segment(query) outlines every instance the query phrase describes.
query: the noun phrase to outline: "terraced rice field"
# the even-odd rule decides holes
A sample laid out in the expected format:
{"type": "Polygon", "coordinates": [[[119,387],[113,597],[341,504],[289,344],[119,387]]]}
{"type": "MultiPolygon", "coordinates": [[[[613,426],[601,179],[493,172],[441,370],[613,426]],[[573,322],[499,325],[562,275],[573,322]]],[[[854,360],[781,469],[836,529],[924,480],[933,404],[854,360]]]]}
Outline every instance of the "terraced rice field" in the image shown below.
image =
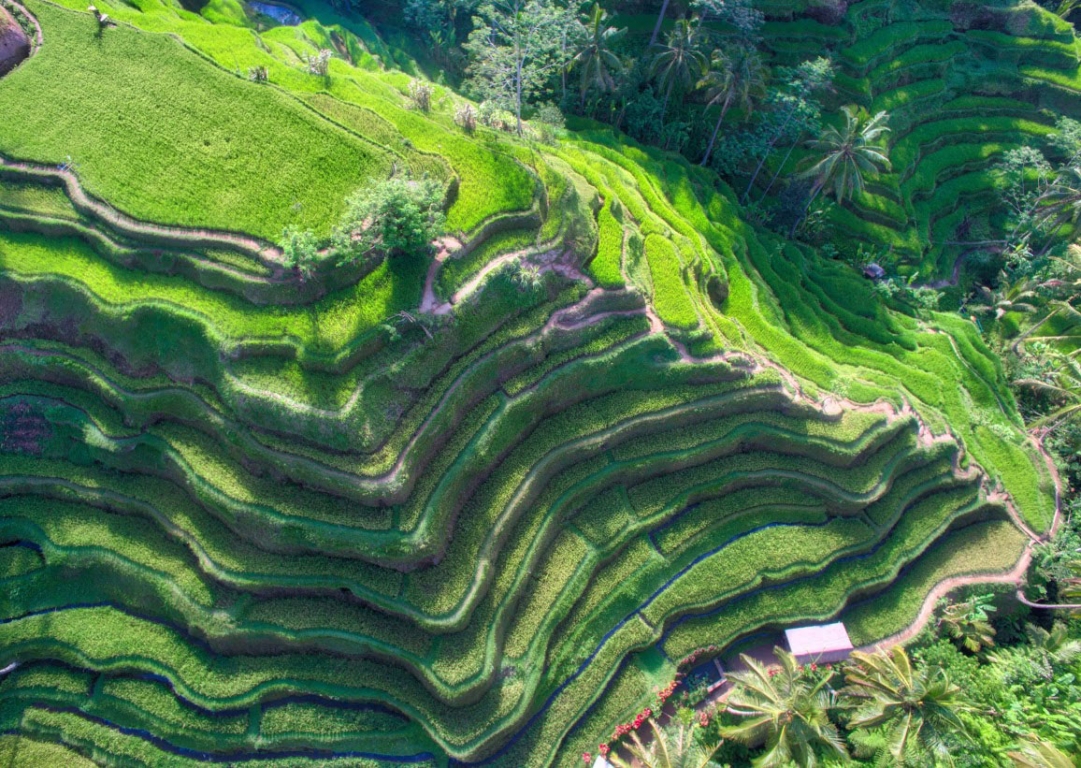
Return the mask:
{"type": "MultiPolygon", "coordinates": [[[[430,114],[409,107],[407,74],[379,69],[375,33],[314,3],[304,25],[255,33],[232,4],[216,9],[213,22],[156,0],[99,5],[121,23],[100,35],[79,2],[26,1],[45,32],[43,48],[0,85],[0,142],[0,763],[200,764],[570,766],[671,678],[680,659],[698,648],[843,614],[856,643],[872,643],[908,626],[935,585],[952,575],[1007,573],[1054,516],[1054,487],[1044,459],[1028,441],[1001,369],[970,324],[949,314],[907,315],[886,307],[853,271],[743,223],[733,193],[708,172],[594,126],[567,132],[557,145],[525,144],[485,128],[470,136],[453,125],[455,99],[441,91],[430,114]],[[464,246],[441,263],[397,258],[330,271],[299,283],[271,242],[288,223],[328,231],[347,193],[402,166],[456,182],[447,225],[464,246]],[[334,37],[344,42],[326,78],[305,73],[301,58],[334,37]],[[254,84],[233,73],[265,64],[272,84],[254,84]],[[522,261],[540,270],[537,285],[515,279],[522,261]]],[[[837,221],[901,231],[936,228],[940,195],[979,197],[987,160],[1019,130],[1036,136],[1047,124],[1005,104],[999,117],[961,117],[963,106],[957,118],[896,131],[897,175],[837,221]]],[[[938,20],[892,26],[861,2],[849,12],[868,26],[843,57],[853,87],[899,106],[952,97],[956,85],[885,97],[907,50],[918,73],[960,67],[934,46],[978,45],[938,20]]],[[[1027,30],[1023,40],[1054,40],[1055,30],[1027,30]]]]}
{"type": "MultiPolygon", "coordinates": [[[[1022,144],[1039,144],[1054,128],[1055,114],[1075,115],[1078,90],[1079,52],[1071,24],[1032,5],[992,4],[983,10],[962,4],[921,3],[901,12],[891,3],[866,0],[849,4],[845,27],[815,25],[807,20],[766,25],[766,43],[781,61],[799,55],[801,51],[829,52],[839,70],[836,99],[890,114],[892,172],[877,178],[868,191],[830,213],[833,227],[851,238],[854,250],[860,242],[873,252],[887,252],[907,263],[903,270],[924,280],[948,280],[966,241],[976,241],[995,212],[995,181],[990,169],[1005,151],[1022,144]]],[[[803,150],[798,148],[788,163],[793,168],[803,150]]]]}

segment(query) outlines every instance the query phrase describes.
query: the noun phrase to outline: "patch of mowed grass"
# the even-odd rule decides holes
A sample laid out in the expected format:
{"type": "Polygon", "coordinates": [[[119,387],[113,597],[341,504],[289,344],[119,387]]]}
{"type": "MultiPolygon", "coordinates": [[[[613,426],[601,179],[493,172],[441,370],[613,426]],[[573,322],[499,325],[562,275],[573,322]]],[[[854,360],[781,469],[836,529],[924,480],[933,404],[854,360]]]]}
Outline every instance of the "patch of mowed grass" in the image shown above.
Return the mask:
{"type": "Polygon", "coordinates": [[[30,2],[50,43],[31,61],[0,82],[0,152],[9,156],[51,164],[63,164],[70,155],[87,190],[135,217],[174,224],[243,231],[276,240],[287,222],[327,233],[339,217],[347,196],[370,179],[385,176],[390,168],[390,156],[331,124],[276,89],[259,86],[222,71],[167,36],[137,31],[126,26],[109,27],[99,34],[93,16],[65,10],[47,3],[30,2]]]}

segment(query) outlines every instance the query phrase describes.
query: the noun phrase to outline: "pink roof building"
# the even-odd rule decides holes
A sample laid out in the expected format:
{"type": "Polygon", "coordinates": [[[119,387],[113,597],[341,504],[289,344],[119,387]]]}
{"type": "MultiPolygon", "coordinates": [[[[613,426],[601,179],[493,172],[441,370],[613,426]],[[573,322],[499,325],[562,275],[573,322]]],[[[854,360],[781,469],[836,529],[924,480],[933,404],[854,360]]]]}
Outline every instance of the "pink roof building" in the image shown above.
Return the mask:
{"type": "Polygon", "coordinates": [[[798,662],[804,664],[813,662],[820,663],[833,663],[847,659],[853,647],[843,623],[838,622],[830,624],[804,627],[785,630],[786,643],[798,662]]]}

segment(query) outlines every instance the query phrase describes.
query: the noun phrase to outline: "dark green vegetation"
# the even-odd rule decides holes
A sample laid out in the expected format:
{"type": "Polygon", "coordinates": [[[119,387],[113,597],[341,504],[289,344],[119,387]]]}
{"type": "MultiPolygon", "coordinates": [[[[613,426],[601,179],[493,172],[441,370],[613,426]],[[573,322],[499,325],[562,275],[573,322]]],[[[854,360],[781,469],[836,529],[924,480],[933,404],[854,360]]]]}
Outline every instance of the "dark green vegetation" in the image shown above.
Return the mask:
{"type": "MultiPolygon", "coordinates": [[[[46,44],[0,84],[0,669],[0,743],[0,762],[21,766],[87,759],[113,765],[184,765],[208,761],[263,764],[571,766],[672,678],[679,660],[696,649],[843,614],[856,643],[872,643],[906,628],[944,578],[1010,572],[1030,540],[1051,528],[1056,506],[1051,472],[1026,427],[1003,366],[973,322],[884,294],[807,232],[823,216],[896,246],[897,265],[942,274],[898,210],[920,197],[889,198],[889,174],[823,215],[811,210],[798,241],[766,226],[714,170],[582,118],[565,130],[551,107],[526,124],[421,80],[419,66],[355,13],[307,2],[300,26],[278,26],[231,0],[191,8],[157,0],[97,4],[116,23],[102,25],[76,1],[26,0],[46,44]]],[[[847,63],[836,86],[865,77],[884,93],[903,54],[942,67],[942,51],[920,52],[936,36],[980,70],[957,88],[976,103],[903,111],[899,94],[889,103],[893,170],[934,189],[958,172],[932,116],[959,120],[956,135],[1011,145],[1053,132],[1055,122],[977,84],[999,82],[996,61],[975,32],[955,30],[941,2],[907,6],[864,0],[829,27],[786,5],[762,28],[772,65],[796,64],[825,39],[847,63]],[[1006,104],[990,118],[981,98],[1006,104]]],[[[1044,51],[1053,77],[1077,76],[1060,54],[1074,37],[1030,8],[1010,41],[1044,51]]],[[[665,107],[676,118],[697,107],[680,92],[686,73],[667,68],[665,107]]],[[[779,137],[754,189],[765,189],[789,147],[779,137]]],[[[994,152],[976,139],[965,167],[986,175],[994,152]]],[[[586,88],[569,87],[570,98],[603,117],[586,88]]],[[[1046,86],[1065,106],[1075,104],[1067,87],[1046,86]]],[[[731,157],[727,130],[722,126],[716,156],[731,157]]]]}

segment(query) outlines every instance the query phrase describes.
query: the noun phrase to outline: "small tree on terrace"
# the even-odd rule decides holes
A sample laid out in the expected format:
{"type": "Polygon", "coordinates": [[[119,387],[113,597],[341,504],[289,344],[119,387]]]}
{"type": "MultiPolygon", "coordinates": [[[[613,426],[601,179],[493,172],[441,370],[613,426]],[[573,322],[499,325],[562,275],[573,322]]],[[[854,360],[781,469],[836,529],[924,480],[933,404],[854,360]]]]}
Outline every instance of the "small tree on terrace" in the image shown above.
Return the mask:
{"type": "Polygon", "coordinates": [[[550,0],[495,0],[481,5],[474,19],[474,29],[464,47],[470,55],[470,84],[480,99],[491,101],[515,113],[517,133],[522,134],[522,105],[546,87],[551,72],[566,65],[563,41],[565,27],[574,23],[574,19],[567,11],[552,4],[550,0]]]}
{"type": "Polygon", "coordinates": [[[347,200],[347,210],[333,236],[334,249],[341,260],[352,261],[372,252],[381,252],[387,256],[425,254],[429,251],[433,240],[443,232],[445,217],[442,210],[444,191],[440,183],[427,179],[416,181],[400,176],[362,189],[347,200]]]}
{"type": "Polygon", "coordinates": [[[294,225],[289,225],[283,232],[281,243],[283,262],[287,268],[293,269],[299,279],[303,281],[311,277],[316,267],[318,260],[318,250],[316,238],[310,230],[304,230],[294,225]]]}

